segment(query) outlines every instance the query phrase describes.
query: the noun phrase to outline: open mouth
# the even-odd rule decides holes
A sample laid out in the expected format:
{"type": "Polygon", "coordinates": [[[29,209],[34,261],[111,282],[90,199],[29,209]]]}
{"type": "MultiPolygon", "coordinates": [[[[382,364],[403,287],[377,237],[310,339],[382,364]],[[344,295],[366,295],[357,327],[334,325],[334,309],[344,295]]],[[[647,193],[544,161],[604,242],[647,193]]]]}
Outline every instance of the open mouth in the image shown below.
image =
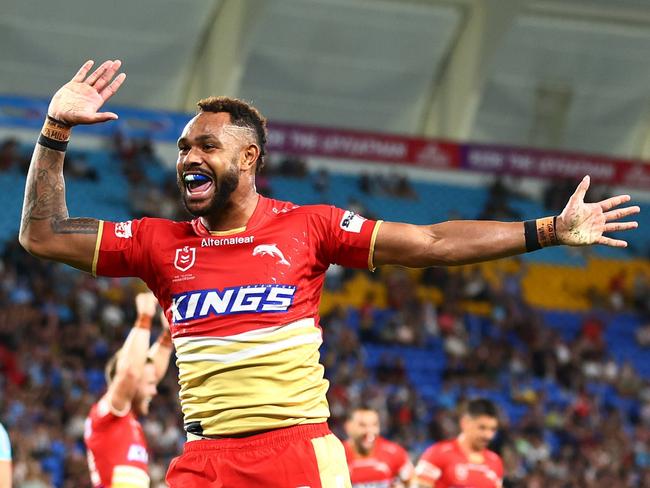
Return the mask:
{"type": "Polygon", "coordinates": [[[209,191],[213,187],[214,183],[212,178],[202,173],[185,173],[183,176],[183,181],[188,193],[192,196],[201,196],[209,191]]]}

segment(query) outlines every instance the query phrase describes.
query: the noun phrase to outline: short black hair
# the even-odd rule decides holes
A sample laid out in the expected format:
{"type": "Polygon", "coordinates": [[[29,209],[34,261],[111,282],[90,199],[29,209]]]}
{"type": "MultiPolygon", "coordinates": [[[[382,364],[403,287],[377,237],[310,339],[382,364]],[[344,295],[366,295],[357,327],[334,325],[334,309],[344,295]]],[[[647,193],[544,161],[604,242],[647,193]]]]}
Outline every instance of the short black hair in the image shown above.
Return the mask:
{"type": "Polygon", "coordinates": [[[246,127],[252,129],[256,135],[256,141],[259,147],[260,151],[256,166],[256,172],[260,172],[265,163],[267,135],[266,120],[259,110],[249,103],[240,99],[223,96],[214,96],[202,99],[197,102],[198,113],[205,112],[218,113],[222,112],[230,114],[231,124],[241,127],[246,127]]]}
{"type": "Polygon", "coordinates": [[[493,402],[484,398],[478,398],[467,401],[462,410],[462,414],[467,415],[473,418],[485,416],[497,419],[499,417],[497,408],[493,402]]]}
{"type": "Polygon", "coordinates": [[[351,420],[356,412],[361,411],[372,411],[378,414],[379,416],[379,413],[377,409],[370,406],[366,404],[360,404],[348,410],[347,419],[347,420],[351,420]]]}

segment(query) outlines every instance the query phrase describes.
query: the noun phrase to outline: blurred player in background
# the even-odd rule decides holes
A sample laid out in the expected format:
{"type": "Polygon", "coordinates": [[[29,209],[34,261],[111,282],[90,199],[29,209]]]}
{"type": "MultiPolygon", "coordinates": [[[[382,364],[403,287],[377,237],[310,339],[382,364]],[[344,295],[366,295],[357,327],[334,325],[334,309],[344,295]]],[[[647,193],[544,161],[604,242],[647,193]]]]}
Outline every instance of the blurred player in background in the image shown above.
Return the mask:
{"type": "Polygon", "coordinates": [[[345,430],[348,437],[344,444],[352,484],[353,488],[401,488],[406,486],[413,474],[413,466],[409,458],[407,451],[397,444],[380,436],[380,421],[378,412],[371,408],[362,406],[352,410],[345,424],[345,430]]]}
{"type": "Polygon", "coordinates": [[[255,173],[264,165],[267,123],[255,107],[234,98],[213,97],[199,101],[198,114],[187,124],[178,141],[177,180],[185,208],[196,218],[188,223],[148,218],[117,223],[90,218],[69,218],[65,197],[63,162],[73,126],[117,119],[114,113],[97,111],[120,87],[127,75],[119,73],[120,61],[106,61],[92,73],[92,61],[86,62],[72,79],[55,93],[48,108],[48,115],[34,151],[27,178],[19,242],[34,256],[60,261],[97,275],[141,277],[155,294],[170,319],[179,370],[180,398],[188,439],[182,455],[171,463],[166,480],[172,487],[245,486],[285,487],[290,486],[330,487],[351,486],[343,448],[327,427],[329,412],[326,396],[328,385],[318,358],[322,337],[317,313],[326,270],[331,263],[360,268],[389,264],[417,267],[464,264],[505,257],[558,244],[626,246],[624,241],[606,237],[602,233],[636,228],[636,222],[611,222],[638,212],[639,207],[617,208],[631,198],[625,194],[596,203],[583,202],[590,180],[585,176],[560,216],[520,222],[455,221],[423,226],[368,220],[354,213],[326,205],[301,206],[260,196],[255,189],[255,173]]]}
{"type": "Polygon", "coordinates": [[[497,433],[498,425],[498,411],[493,403],[484,399],[476,399],[468,402],[463,408],[460,420],[460,434],[456,439],[439,442],[428,448],[422,455],[415,468],[415,476],[410,488],[501,488],[503,480],[503,464],[501,458],[494,452],[487,449],[489,444],[497,433]]]}
{"type": "Polygon", "coordinates": [[[99,401],[92,406],[85,425],[84,439],[86,444],[91,481],[94,487],[110,488],[149,488],[147,443],[138,417],[148,415],[150,402],[157,393],[156,386],[165,375],[172,351],[170,332],[165,318],[161,315],[163,329],[157,341],[150,348],[150,334],[152,322],[158,303],[153,293],[141,293],[136,296],[137,318],[122,347],[111,359],[106,367],[108,389],[99,401]]]}
{"type": "Polygon", "coordinates": [[[12,459],[10,439],[3,425],[0,423],[0,488],[12,488],[12,459]]]}

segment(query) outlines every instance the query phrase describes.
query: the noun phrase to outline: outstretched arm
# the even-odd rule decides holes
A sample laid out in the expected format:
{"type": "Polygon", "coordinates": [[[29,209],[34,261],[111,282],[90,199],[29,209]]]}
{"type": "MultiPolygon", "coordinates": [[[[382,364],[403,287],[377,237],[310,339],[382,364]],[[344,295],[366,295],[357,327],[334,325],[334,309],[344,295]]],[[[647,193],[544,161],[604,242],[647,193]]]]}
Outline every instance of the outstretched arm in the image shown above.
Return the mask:
{"type": "Polygon", "coordinates": [[[126,77],[123,73],[112,79],[120,66],[120,61],[106,61],[88,77],[93,62],[88,60],[71,80],[59,89],[50,102],[47,119],[34,151],[27,176],[19,238],[21,245],[29,252],[39,257],[60,261],[86,271],[91,271],[99,225],[99,220],[90,218],[69,218],[65,197],[65,185],[63,175],[63,164],[66,146],[73,126],[80,124],[91,124],[117,119],[117,114],[97,111],[119,88],[126,77]]]}
{"type": "Polygon", "coordinates": [[[537,226],[520,222],[470,221],[453,221],[425,226],[388,222],[380,226],[375,243],[374,260],[375,265],[394,264],[412,267],[421,267],[468,264],[520,254],[535,248],[538,241],[542,246],[560,244],[575,246],[598,244],[624,248],[628,243],[602,235],[606,233],[634,229],[638,222],[613,222],[641,211],[638,206],[617,208],[631,199],[628,195],[617,196],[595,203],[584,203],[584,197],[591,181],[587,175],[579,185],[561,214],[555,218],[537,220],[537,226]]]}
{"type": "Polygon", "coordinates": [[[109,386],[107,393],[107,399],[112,408],[121,413],[129,408],[138,388],[148,356],[151,324],[158,302],[152,292],[139,293],[136,298],[137,319],[118,354],[114,378],[109,386]]]}
{"type": "Polygon", "coordinates": [[[158,383],[162,380],[168,368],[172,351],[172,342],[169,324],[163,310],[160,314],[160,319],[162,327],[162,331],[155,343],[151,347],[149,351],[148,356],[152,361],[154,365],[156,373],[156,379],[158,383]]]}

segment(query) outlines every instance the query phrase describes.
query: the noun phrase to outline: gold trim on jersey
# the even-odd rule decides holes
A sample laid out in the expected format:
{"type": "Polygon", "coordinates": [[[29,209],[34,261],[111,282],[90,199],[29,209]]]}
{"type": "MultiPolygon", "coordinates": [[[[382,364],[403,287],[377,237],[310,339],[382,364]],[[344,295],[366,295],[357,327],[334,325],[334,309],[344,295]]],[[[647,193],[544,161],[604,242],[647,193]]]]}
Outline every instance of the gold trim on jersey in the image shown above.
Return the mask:
{"type": "Polygon", "coordinates": [[[317,461],[320,479],[322,487],[343,488],[351,488],[350,476],[345,454],[345,451],[341,441],[332,434],[312,439],[311,441],[317,461]]]}
{"type": "Polygon", "coordinates": [[[326,421],[329,411],[325,395],[329,383],[323,378],[324,368],[319,362],[319,348],[322,343],[322,335],[312,317],[284,325],[263,328],[223,337],[191,337],[174,339],[179,370],[180,400],[186,423],[200,422],[204,435],[224,435],[286,427],[300,424],[326,421]]]}
{"type": "Polygon", "coordinates": [[[137,467],[128,465],[119,465],[114,467],[112,475],[111,484],[111,488],[149,488],[150,484],[150,479],[147,473],[143,470],[137,467]]]}
{"type": "Polygon", "coordinates": [[[91,267],[91,273],[93,277],[96,277],[96,271],[101,243],[102,238],[103,234],[103,228],[104,222],[103,220],[99,220],[98,230],[92,264],[91,267]]]}
{"type": "Polygon", "coordinates": [[[369,249],[368,262],[368,267],[371,272],[374,272],[375,268],[373,260],[374,259],[375,243],[379,229],[384,220],[377,220],[372,233],[369,249]]]}
{"type": "Polygon", "coordinates": [[[199,337],[181,338],[174,340],[178,358],[185,362],[204,361],[212,361],[222,363],[230,363],[258,356],[298,345],[322,342],[322,335],[320,330],[315,327],[313,319],[306,319],[282,326],[276,326],[254,330],[231,336],[219,338],[207,337],[199,337]],[[302,329],[309,330],[309,334],[290,335],[284,339],[279,340],[275,336],[272,341],[266,342],[265,338],[269,338],[279,332],[286,335],[293,331],[302,329]],[[178,352],[182,350],[203,351],[208,346],[218,347],[223,353],[197,353],[178,352]],[[250,344],[257,344],[250,348],[250,344]]]}
{"type": "Polygon", "coordinates": [[[241,227],[222,231],[209,231],[211,235],[220,236],[225,236],[234,234],[242,232],[246,230],[246,226],[241,227]]]}

